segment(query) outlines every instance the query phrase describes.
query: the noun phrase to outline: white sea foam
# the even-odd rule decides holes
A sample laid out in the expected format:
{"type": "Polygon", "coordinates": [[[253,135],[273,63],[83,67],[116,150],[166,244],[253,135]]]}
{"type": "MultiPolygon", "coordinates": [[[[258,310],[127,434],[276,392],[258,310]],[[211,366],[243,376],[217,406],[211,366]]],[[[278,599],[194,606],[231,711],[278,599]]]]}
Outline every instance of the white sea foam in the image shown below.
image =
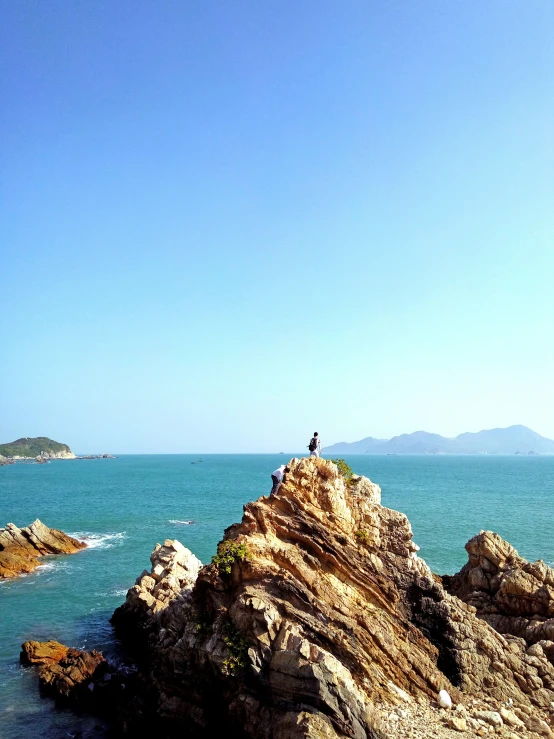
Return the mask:
{"type": "Polygon", "coordinates": [[[98,597],[116,597],[120,598],[126,596],[128,592],[128,588],[123,588],[115,587],[107,591],[95,592],[94,595],[98,597]]]}
{"type": "Polygon", "coordinates": [[[191,525],[195,523],[194,521],[190,520],[177,520],[173,519],[168,521],[170,522],[168,523],[175,525],[191,525]]]}
{"type": "Polygon", "coordinates": [[[112,532],[106,533],[82,532],[71,533],[70,536],[86,543],[88,548],[91,549],[99,548],[106,549],[122,545],[123,541],[126,537],[126,532],[112,532]]]}
{"type": "Polygon", "coordinates": [[[40,573],[44,573],[50,571],[62,569],[68,569],[64,562],[60,561],[52,560],[48,560],[46,561],[42,560],[40,565],[35,572],[40,573]]]}

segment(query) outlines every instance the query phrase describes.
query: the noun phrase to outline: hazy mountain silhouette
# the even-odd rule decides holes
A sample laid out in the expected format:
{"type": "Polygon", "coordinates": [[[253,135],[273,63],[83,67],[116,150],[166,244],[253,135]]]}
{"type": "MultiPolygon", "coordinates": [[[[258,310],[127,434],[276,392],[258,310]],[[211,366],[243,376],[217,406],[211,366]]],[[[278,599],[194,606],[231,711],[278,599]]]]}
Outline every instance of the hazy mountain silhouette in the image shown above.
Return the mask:
{"type": "Polygon", "coordinates": [[[388,440],[369,437],[356,442],[341,442],[324,448],[325,454],[422,454],[439,453],[462,454],[509,454],[522,453],[554,454],[554,441],[544,437],[522,425],[516,425],[506,428],[500,428],[480,431],[476,433],[463,433],[452,439],[435,434],[422,431],[396,436],[388,440]]]}

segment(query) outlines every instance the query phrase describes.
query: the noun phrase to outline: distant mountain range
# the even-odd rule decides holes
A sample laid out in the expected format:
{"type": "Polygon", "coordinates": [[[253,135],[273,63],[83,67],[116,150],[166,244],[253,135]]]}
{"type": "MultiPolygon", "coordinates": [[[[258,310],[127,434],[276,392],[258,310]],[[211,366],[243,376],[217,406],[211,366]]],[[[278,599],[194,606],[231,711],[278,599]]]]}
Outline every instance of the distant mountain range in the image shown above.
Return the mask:
{"type": "Polygon", "coordinates": [[[454,438],[447,438],[440,435],[422,431],[396,436],[388,440],[369,437],[353,443],[340,442],[323,449],[325,455],[346,454],[528,454],[554,454],[554,441],[541,436],[527,427],[520,425],[481,431],[475,433],[463,433],[454,438]]]}

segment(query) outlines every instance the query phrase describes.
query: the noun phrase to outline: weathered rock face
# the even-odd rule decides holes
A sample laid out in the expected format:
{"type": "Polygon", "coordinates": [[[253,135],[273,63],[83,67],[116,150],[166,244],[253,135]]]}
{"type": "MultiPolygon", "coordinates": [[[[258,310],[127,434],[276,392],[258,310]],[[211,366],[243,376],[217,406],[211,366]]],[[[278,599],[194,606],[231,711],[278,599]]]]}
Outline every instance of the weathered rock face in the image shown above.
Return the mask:
{"type": "Polygon", "coordinates": [[[427,706],[445,688],[456,704],[475,696],[495,704],[511,700],[521,715],[550,721],[547,709],[554,698],[554,668],[543,655],[528,656],[521,641],[506,639],[475,615],[475,608],[448,594],[418,554],[407,517],[380,505],[380,488],[362,477],[346,485],[333,462],[314,458],[291,461],[291,470],[277,495],[246,505],[242,522],[227,529],[214,563],[201,568],[197,559],[177,542],[167,541],[152,554],[152,572],[142,574],[113,618],[118,634],[135,649],[147,698],[133,707],[138,722],[155,715],[157,728],[166,732],[205,736],[224,727],[228,735],[261,739],[293,739],[297,737],[349,737],[363,739],[382,736],[378,709],[399,704],[427,706]]]}
{"type": "Polygon", "coordinates": [[[534,650],[537,654],[542,651],[554,662],[554,570],[540,560],[531,563],[520,557],[515,549],[494,532],[482,531],[465,545],[470,559],[456,576],[444,578],[445,585],[450,592],[476,608],[477,614],[502,634],[523,638],[528,645],[539,644],[538,648],[534,650]]]}
{"type": "Polygon", "coordinates": [[[67,554],[76,552],[86,547],[85,543],[77,540],[56,529],[50,529],[38,519],[28,527],[20,529],[12,523],[8,523],[5,529],[0,529],[0,579],[10,578],[33,571],[37,567],[41,565],[40,556],[50,554],[67,554]]]}

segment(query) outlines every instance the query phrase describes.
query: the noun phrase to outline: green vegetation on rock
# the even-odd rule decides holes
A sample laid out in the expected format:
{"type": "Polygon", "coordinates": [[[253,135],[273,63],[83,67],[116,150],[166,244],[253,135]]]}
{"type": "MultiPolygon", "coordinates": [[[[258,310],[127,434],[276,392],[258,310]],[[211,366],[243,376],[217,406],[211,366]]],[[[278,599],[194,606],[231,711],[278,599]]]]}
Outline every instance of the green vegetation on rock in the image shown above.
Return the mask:
{"type": "Polygon", "coordinates": [[[248,642],[232,622],[227,622],[222,629],[222,639],[229,652],[229,657],[223,660],[223,669],[226,675],[235,676],[247,663],[248,649],[248,642]]]}
{"type": "Polygon", "coordinates": [[[221,542],[218,546],[218,552],[212,559],[212,564],[215,564],[218,568],[220,575],[229,575],[231,572],[232,564],[240,560],[250,559],[251,555],[248,550],[245,544],[229,540],[221,542]]]}
{"type": "Polygon", "coordinates": [[[66,454],[71,455],[72,453],[70,449],[66,444],[62,444],[46,437],[42,437],[30,438],[26,437],[7,444],[0,445],[0,455],[7,457],[13,457],[34,458],[43,452],[47,454],[66,454]]]}
{"type": "Polygon", "coordinates": [[[339,472],[346,482],[350,481],[354,473],[350,466],[342,459],[333,459],[332,462],[337,465],[339,472]]]}
{"type": "Polygon", "coordinates": [[[357,538],[360,543],[365,545],[369,544],[370,539],[369,534],[367,531],[363,530],[359,530],[355,532],[356,539],[357,538]]]}

